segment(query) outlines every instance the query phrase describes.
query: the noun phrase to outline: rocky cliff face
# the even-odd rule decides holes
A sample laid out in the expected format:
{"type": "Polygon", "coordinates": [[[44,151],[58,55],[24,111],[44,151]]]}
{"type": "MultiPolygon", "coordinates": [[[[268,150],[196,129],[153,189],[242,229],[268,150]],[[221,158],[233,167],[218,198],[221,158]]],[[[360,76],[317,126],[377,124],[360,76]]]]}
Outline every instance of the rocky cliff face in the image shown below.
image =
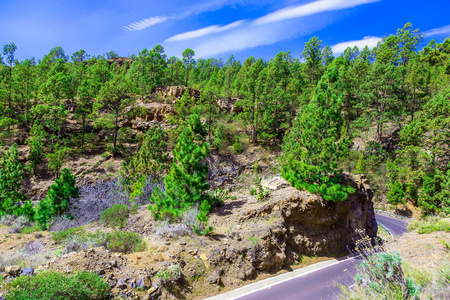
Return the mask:
{"type": "Polygon", "coordinates": [[[253,235],[253,240],[258,241],[247,250],[247,261],[250,261],[252,266],[258,270],[275,271],[293,263],[301,255],[314,255],[323,256],[347,252],[353,245],[354,241],[360,238],[359,230],[371,237],[375,237],[377,233],[377,228],[372,201],[373,193],[366,179],[361,175],[351,176],[345,175],[342,181],[356,189],[355,193],[348,196],[347,200],[342,202],[333,202],[325,201],[322,197],[292,188],[281,178],[276,178],[269,183],[263,181],[263,185],[277,189],[272,191],[268,203],[245,211],[240,214],[239,220],[243,228],[249,228],[251,232],[245,232],[244,235],[253,235]]]}

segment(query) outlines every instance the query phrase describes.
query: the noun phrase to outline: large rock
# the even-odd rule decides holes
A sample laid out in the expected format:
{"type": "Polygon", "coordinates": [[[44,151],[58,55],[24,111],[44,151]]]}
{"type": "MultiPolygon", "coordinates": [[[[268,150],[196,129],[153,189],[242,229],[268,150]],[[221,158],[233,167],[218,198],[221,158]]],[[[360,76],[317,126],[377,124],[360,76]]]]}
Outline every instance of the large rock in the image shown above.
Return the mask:
{"type": "MultiPolygon", "coordinates": [[[[349,195],[345,201],[337,202],[325,201],[322,197],[289,187],[271,191],[271,198],[266,205],[244,212],[240,218],[243,223],[259,220],[272,220],[271,222],[259,223],[255,225],[258,229],[256,233],[260,245],[252,256],[252,265],[259,270],[274,270],[279,269],[284,265],[291,264],[297,255],[326,255],[344,253],[354,246],[354,242],[360,238],[362,233],[372,238],[376,236],[378,228],[375,218],[372,200],[373,194],[367,180],[363,175],[350,176],[345,174],[342,182],[355,188],[355,193],[349,195]]],[[[285,185],[278,178],[276,183],[268,183],[267,186],[275,189],[285,185]]]]}
{"type": "Polygon", "coordinates": [[[200,91],[189,87],[175,86],[165,86],[161,87],[157,87],[153,90],[153,94],[154,93],[160,94],[163,98],[172,97],[178,99],[182,97],[186,90],[188,91],[191,97],[198,99],[200,98],[200,91]]]}
{"type": "Polygon", "coordinates": [[[138,101],[134,106],[128,107],[123,112],[128,115],[129,119],[124,120],[118,124],[121,127],[132,127],[133,129],[146,131],[151,126],[155,126],[159,123],[167,123],[168,116],[176,114],[172,104],[157,103],[153,102],[149,103],[138,101]]]}
{"type": "Polygon", "coordinates": [[[20,267],[16,265],[11,265],[13,266],[6,266],[5,269],[5,273],[9,274],[10,275],[15,277],[19,275],[20,275],[21,271],[21,269],[20,267]]]}

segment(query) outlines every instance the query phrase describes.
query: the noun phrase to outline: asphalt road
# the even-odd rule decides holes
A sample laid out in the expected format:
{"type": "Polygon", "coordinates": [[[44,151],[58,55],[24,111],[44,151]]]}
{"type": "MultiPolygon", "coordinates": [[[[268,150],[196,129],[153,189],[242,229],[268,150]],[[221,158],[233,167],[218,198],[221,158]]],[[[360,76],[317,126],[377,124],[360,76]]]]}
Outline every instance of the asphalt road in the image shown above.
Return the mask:
{"type": "MultiPolygon", "coordinates": [[[[223,298],[216,297],[218,299],[256,300],[263,300],[265,299],[272,300],[323,299],[336,299],[341,290],[335,284],[340,284],[349,287],[354,284],[353,278],[357,271],[355,268],[360,262],[359,258],[352,257],[347,259],[342,260],[336,263],[293,278],[267,287],[260,288],[253,292],[249,290],[245,291],[246,286],[243,289],[242,296],[234,297],[232,296],[227,298],[226,293],[223,298]]],[[[376,216],[377,220],[388,228],[395,237],[406,232],[407,221],[406,221],[378,214],[376,216]]]]}

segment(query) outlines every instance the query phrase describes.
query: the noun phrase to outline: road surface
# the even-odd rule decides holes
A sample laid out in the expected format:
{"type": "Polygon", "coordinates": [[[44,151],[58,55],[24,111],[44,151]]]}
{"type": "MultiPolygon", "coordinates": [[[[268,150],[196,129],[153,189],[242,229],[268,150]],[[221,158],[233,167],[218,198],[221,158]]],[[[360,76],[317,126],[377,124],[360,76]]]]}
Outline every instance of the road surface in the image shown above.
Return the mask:
{"type": "MultiPolygon", "coordinates": [[[[210,298],[210,300],[223,300],[227,299],[246,300],[261,300],[266,299],[270,300],[323,299],[336,299],[341,290],[334,284],[341,284],[346,286],[350,286],[354,284],[353,278],[356,273],[355,267],[359,264],[360,258],[351,257],[340,261],[323,266],[317,269],[305,272],[296,269],[300,274],[288,277],[284,274],[279,276],[285,276],[285,278],[274,284],[277,280],[273,278],[258,282],[216,297],[210,298]]],[[[394,236],[397,236],[407,232],[407,222],[398,219],[378,214],[376,216],[377,221],[385,225],[394,236]]]]}

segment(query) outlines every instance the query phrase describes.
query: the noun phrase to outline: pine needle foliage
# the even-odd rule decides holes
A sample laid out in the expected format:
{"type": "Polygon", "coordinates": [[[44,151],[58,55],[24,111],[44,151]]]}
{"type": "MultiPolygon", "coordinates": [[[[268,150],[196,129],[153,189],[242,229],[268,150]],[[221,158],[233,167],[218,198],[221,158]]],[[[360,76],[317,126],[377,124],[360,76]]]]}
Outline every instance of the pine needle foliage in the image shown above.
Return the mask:
{"type": "Polygon", "coordinates": [[[156,219],[163,219],[167,217],[174,219],[178,218],[182,212],[187,210],[195,205],[199,205],[200,212],[197,217],[200,221],[207,222],[207,215],[211,210],[214,200],[206,191],[211,187],[207,182],[208,165],[204,163],[204,159],[210,154],[209,145],[205,140],[207,132],[201,122],[197,109],[190,117],[188,122],[178,138],[177,144],[172,152],[173,158],[173,163],[169,172],[164,181],[165,185],[165,193],[156,188],[150,199],[151,203],[149,207],[156,219]]]}
{"type": "Polygon", "coordinates": [[[21,186],[21,181],[23,173],[23,167],[19,160],[17,145],[13,144],[4,154],[0,161],[0,215],[9,214],[21,215],[25,214],[31,217],[32,213],[31,205],[29,202],[25,202],[26,197],[20,192],[21,186]],[[22,202],[26,203],[22,206],[22,202]]]}
{"type": "Polygon", "coordinates": [[[316,89],[315,95],[307,106],[300,110],[294,121],[291,129],[285,138],[282,148],[283,152],[281,157],[282,175],[293,186],[298,189],[306,190],[312,193],[319,193],[325,200],[332,201],[345,200],[350,192],[355,190],[341,184],[341,171],[338,167],[338,162],[348,154],[349,140],[347,136],[345,124],[341,113],[343,106],[343,95],[338,93],[339,83],[338,78],[339,70],[346,62],[341,58],[337,58],[330,66],[327,71],[322,77],[316,89]]]}
{"type": "Polygon", "coordinates": [[[76,177],[72,175],[70,169],[64,168],[61,175],[50,188],[45,199],[39,202],[36,213],[36,220],[41,227],[45,229],[48,227],[48,223],[51,217],[60,215],[69,208],[71,198],[75,198],[79,196],[79,191],[76,185],[76,177]]]}

